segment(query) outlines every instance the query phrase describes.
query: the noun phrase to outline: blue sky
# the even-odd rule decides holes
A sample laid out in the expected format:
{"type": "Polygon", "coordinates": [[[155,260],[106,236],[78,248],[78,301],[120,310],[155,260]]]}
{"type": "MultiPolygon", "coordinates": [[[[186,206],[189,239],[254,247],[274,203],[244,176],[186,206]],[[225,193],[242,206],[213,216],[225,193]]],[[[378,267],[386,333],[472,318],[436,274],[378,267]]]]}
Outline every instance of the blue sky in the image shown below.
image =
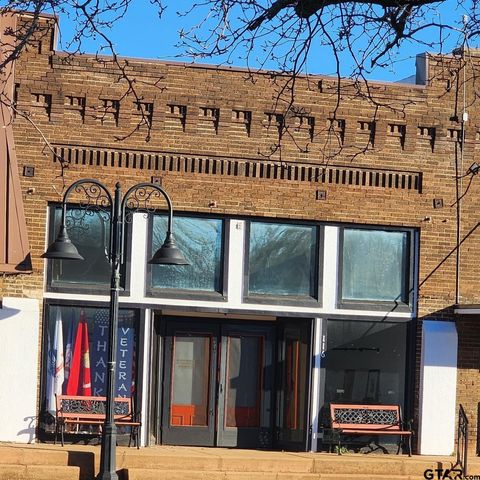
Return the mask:
{"type": "MultiPolygon", "coordinates": [[[[182,28],[186,28],[202,19],[196,13],[185,18],[179,17],[176,11],[187,8],[191,3],[184,0],[172,1],[166,0],[167,9],[160,20],[157,15],[155,7],[151,5],[149,0],[135,0],[128,13],[124,18],[115,23],[115,27],[107,33],[113,41],[117,51],[121,56],[192,62],[190,58],[184,55],[182,50],[176,47],[179,40],[178,31],[182,28]]],[[[391,81],[397,81],[415,73],[415,58],[416,54],[431,50],[426,45],[411,44],[404,44],[395,57],[395,62],[387,68],[378,68],[368,76],[373,79],[391,81]]],[[[309,73],[334,74],[335,70],[334,56],[329,48],[317,46],[311,51],[307,67],[309,73]]],[[[458,7],[456,0],[446,0],[439,9],[432,7],[431,13],[444,22],[456,23],[460,28],[462,16],[465,12],[462,7],[458,7]]],[[[60,22],[63,50],[71,34],[72,24],[66,15],[60,15],[60,22]]],[[[99,43],[92,40],[83,44],[83,51],[87,53],[95,53],[99,48],[99,43]]],[[[444,51],[449,52],[459,43],[459,36],[451,36],[445,46],[444,51]]],[[[343,69],[342,74],[348,75],[350,62],[347,57],[342,57],[343,69]]],[[[210,58],[201,61],[205,63],[216,64],[222,63],[223,58],[210,58]]],[[[244,67],[244,61],[239,58],[233,58],[234,65],[244,67]]],[[[270,68],[276,67],[273,63],[266,66],[270,68]]],[[[424,40],[429,41],[428,35],[433,34],[429,32],[424,40]]],[[[462,2],[466,4],[471,2],[462,2]]]]}

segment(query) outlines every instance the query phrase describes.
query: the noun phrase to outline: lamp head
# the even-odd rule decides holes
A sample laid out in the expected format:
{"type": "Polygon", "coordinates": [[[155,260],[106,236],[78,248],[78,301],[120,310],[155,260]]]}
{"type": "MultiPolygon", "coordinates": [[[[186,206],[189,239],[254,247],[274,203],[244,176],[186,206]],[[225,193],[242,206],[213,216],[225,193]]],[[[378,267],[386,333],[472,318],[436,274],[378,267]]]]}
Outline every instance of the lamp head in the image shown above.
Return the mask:
{"type": "Polygon", "coordinates": [[[189,265],[189,262],[185,258],[183,254],[180,250],[176,245],[172,233],[168,232],[165,240],[163,244],[157,252],[153,256],[148,262],[150,264],[156,264],[179,265],[189,265]]]}
{"type": "Polygon", "coordinates": [[[46,252],[41,256],[42,258],[51,259],[78,260],[85,260],[79,253],[77,249],[74,245],[69,238],[65,225],[62,225],[56,240],[48,247],[46,252]]]}

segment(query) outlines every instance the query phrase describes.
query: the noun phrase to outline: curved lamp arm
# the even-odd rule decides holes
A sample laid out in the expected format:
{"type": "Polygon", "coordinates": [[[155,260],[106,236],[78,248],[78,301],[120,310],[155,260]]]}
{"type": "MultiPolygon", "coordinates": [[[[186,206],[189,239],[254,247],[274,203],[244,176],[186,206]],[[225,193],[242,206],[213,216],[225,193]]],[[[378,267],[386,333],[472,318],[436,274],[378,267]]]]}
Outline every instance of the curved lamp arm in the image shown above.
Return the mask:
{"type": "MultiPolygon", "coordinates": [[[[113,198],[110,192],[106,186],[101,182],[95,179],[88,178],[76,181],[69,186],[66,191],[63,197],[62,204],[62,215],[61,222],[62,228],[66,229],[66,215],[67,201],[69,196],[73,190],[77,190],[78,193],[78,187],[79,187],[85,184],[92,184],[96,186],[102,190],[105,194],[108,200],[108,204],[110,212],[110,222],[109,249],[108,253],[110,262],[112,257],[112,250],[113,234],[112,230],[113,226],[113,220],[112,222],[114,211],[113,212],[114,206],[113,198]]],[[[92,196],[87,190],[87,188],[83,187],[84,193],[88,198],[92,198],[92,196]]],[[[108,206],[106,205],[100,205],[101,206],[108,206]]],[[[97,198],[101,198],[99,195],[97,198]]]]}
{"type": "MultiPolygon", "coordinates": [[[[156,184],[149,182],[142,182],[130,188],[125,194],[122,201],[122,218],[126,217],[125,216],[125,210],[129,199],[133,192],[146,188],[150,188],[159,192],[165,199],[167,203],[168,211],[168,217],[167,234],[172,233],[173,221],[173,208],[172,203],[170,198],[163,188],[156,184]]],[[[145,196],[145,198],[141,200],[145,202],[150,198],[151,194],[145,196]]]]}
{"type": "MultiPolygon", "coordinates": [[[[55,241],[48,247],[46,252],[41,257],[49,259],[63,259],[84,260],[70,240],[68,234],[66,224],[66,211],[69,197],[72,191],[84,194],[89,202],[83,207],[86,211],[94,201],[98,207],[110,207],[110,215],[112,218],[113,212],[113,199],[110,193],[104,184],[94,179],[87,178],[79,180],[71,184],[64,193],[62,201],[62,206],[61,223],[59,233],[55,241]],[[86,187],[87,183],[91,187],[86,187]]],[[[112,222],[110,222],[110,230],[109,259],[111,262],[112,254],[112,222]]]]}
{"type": "MultiPolygon", "coordinates": [[[[164,243],[148,263],[155,264],[189,265],[189,263],[178,248],[175,243],[173,236],[173,207],[169,196],[158,184],[154,184],[150,182],[143,182],[131,187],[126,193],[123,198],[121,208],[122,214],[122,218],[125,218],[125,210],[130,199],[134,196],[134,202],[139,210],[138,204],[144,205],[144,209],[148,211],[150,210],[147,206],[148,201],[154,196],[162,195],[166,200],[168,208],[168,220],[166,236],[164,243]],[[136,192],[138,194],[132,195],[136,192]]],[[[122,231],[122,240],[121,244],[123,245],[123,228],[122,231]]]]}

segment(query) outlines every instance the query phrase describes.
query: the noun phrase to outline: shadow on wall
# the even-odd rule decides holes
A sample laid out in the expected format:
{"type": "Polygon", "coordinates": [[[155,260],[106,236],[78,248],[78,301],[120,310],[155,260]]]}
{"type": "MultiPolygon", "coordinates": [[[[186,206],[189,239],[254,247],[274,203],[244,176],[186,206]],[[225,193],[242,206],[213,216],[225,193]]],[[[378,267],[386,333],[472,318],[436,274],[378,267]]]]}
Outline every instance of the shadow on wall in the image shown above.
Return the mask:
{"type": "Polygon", "coordinates": [[[3,307],[0,300],[0,321],[3,320],[7,319],[16,315],[21,311],[18,309],[7,307],[3,307]]]}
{"type": "Polygon", "coordinates": [[[36,427],[38,419],[38,416],[34,415],[36,416],[28,416],[23,418],[24,421],[29,423],[25,429],[19,431],[17,435],[18,437],[28,435],[29,437],[27,441],[26,439],[26,443],[30,444],[34,442],[36,434],[36,427]]]}

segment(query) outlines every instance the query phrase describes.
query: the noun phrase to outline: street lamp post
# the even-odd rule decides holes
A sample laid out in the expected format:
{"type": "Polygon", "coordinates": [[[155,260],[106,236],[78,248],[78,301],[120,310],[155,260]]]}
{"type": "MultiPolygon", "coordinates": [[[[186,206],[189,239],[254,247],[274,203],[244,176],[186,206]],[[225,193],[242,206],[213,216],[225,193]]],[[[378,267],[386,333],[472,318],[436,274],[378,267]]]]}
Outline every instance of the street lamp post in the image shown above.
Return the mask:
{"type": "Polygon", "coordinates": [[[163,244],[148,263],[159,264],[187,265],[188,263],[181,252],[175,244],[172,231],[173,223],[173,209],[171,201],[167,194],[159,185],[147,182],[138,184],[130,188],[122,198],[120,182],[116,184],[113,197],[105,185],[95,179],[82,179],[71,184],[63,195],[61,225],[57,239],[48,248],[41,257],[51,259],[84,260],[68,236],[66,215],[67,201],[72,191],[83,195],[87,201],[80,206],[85,210],[98,209],[109,210],[110,243],[108,249],[108,257],[111,268],[111,281],[109,311],[107,387],[106,396],[106,413],[104,427],[102,431],[100,470],[97,480],[117,480],[118,476],[116,472],[116,437],[117,431],[114,420],[114,408],[116,373],[116,348],[117,340],[120,281],[120,268],[123,261],[123,243],[126,219],[126,210],[151,212],[152,208],[150,204],[153,199],[162,197],[166,200],[168,208],[168,222],[166,238],[163,244]]]}

